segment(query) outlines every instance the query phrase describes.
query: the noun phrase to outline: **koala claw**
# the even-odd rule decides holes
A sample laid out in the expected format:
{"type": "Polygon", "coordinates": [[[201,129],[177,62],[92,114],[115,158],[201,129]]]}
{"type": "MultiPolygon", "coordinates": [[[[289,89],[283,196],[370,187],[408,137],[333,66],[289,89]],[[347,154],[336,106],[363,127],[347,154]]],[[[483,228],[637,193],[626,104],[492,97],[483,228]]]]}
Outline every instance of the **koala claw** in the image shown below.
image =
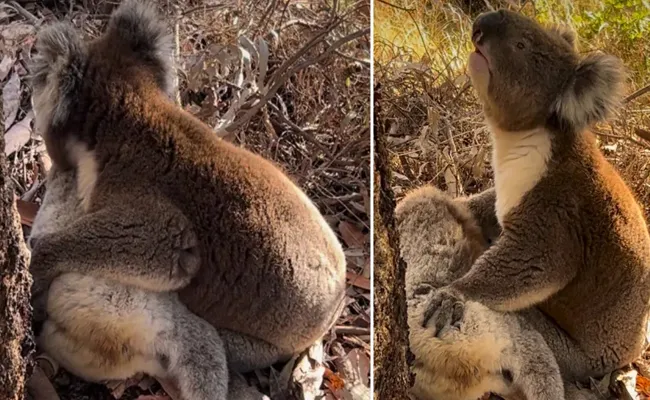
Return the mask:
{"type": "Polygon", "coordinates": [[[425,328],[430,325],[430,321],[433,320],[434,334],[438,338],[443,332],[444,328],[449,327],[459,329],[464,316],[464,300],[461,295],[447,288],[443,288],[432,293],[426,303],[422,327],[425,328]]]}

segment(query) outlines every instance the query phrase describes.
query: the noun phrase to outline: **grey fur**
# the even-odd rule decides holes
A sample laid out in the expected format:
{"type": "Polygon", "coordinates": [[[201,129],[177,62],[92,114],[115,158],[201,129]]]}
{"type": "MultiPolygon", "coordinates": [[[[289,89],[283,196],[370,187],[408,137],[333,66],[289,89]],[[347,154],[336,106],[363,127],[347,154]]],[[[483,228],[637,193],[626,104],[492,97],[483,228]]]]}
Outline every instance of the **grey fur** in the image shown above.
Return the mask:
{"type": "MultiPolygon", "coordinates": [[[[176,293],[149,291],[111,279],[73,273],[62,275],[53,282],[47,299],[48,317],[38,337],[39,346],[74,374],[92,381],[127,378],[130,372],[144,372],[159,378],[171,379],[177,384],[184,399],[205,400],[219,398],[238,399],[262,399],[262,394],[249,387],[233,372],[228,372],[227,354],[223,340],[214,327],[192,313],[180,302],[176,293]],[[229,380],[234,380],[234,384],[229,386],[229,380]]],[[[61,171],[55,167],[49,176],[45,198],[32,226],[30,242],[46,234],[55,234],[83,214],[76,192],[75,170],[61,171]]]]}
{"type": "Polygon", "coordinates": [[[409,194],[398,205],[396,211],[402,256],[407,264],[406,285],[411,350],[415,356],[413,370],[416,374],[413,395],[422,400],[475,400],[488,391],[506,396],[519,391],[531,400],[564,400],[563,384],[555,358],[542,337],[521,315],[496,312],[476,302],[465,303],[464,319],[455,325],[447,324],[441,333],[432,327],[421,327],[428,292],[422,288],[436,289],[449,284],[466,273],[476,258],[485,250],[487,241],[499,235],[499,229],[487,223],[483,231],[477,223],[479,220],[496,222],[493,204],[494,190],[468,199],[453,200],[433,187],[423,187],[409,194]],[[477,219],[470,213],[470,209],[476,212],[477,219]],[[504,371],[512,380],[504,379],[504,371]]]}
{"type": "Polygon", "coordinates": [[[87,58],[87,51],[86,46],[72,25],[66,22],[58,22],[45,28],[39,33],[35,45],[36,53],[30,62],[30,80],[33,90],[34,109],[38,109],[36,127],[48,140],[47,132],[58,129],[67,121],[75,101],[74,95],[80,88],[87,58]]]}

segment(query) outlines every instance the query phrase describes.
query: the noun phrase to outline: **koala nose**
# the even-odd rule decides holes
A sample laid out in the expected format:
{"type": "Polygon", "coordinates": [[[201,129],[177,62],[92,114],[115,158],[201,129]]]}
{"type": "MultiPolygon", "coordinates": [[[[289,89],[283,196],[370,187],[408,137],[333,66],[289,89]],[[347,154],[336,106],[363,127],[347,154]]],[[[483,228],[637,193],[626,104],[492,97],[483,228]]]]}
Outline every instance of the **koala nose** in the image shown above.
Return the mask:
{"type": "Polygon", "coordinates": [[[498,11],[484,13],[478,16],[474,22],[472,30],[472,41],[476,44],[481,44],[484,38],[498,32],[499,28],[504,21],[505,17],[505,13],[502,9],[498,11]]]}

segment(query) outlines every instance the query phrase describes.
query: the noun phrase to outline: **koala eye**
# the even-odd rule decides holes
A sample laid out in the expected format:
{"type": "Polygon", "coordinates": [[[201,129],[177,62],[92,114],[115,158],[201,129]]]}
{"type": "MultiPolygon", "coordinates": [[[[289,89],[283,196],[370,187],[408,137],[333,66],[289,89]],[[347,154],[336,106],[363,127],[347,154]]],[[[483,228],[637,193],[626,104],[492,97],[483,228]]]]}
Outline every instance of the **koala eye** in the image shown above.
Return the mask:
{"type": "Polygon", "coordinates": [[[517,44],[517,48],[521,50],[522,50],[526,47],[525,46],[523,42],[518,42],[517,44]]]}

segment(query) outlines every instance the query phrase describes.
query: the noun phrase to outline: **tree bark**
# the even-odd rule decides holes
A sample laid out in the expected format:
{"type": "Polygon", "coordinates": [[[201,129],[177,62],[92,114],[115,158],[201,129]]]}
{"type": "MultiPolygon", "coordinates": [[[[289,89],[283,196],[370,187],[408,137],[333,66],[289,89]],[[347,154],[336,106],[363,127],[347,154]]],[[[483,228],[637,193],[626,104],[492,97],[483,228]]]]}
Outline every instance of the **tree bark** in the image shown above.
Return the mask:
{"type": "MultiPolygon", "coordinates": [[[[4,123],[0,120],[0,399],[7,400],[23,400],[25,396],[25,388],[31,353],[34,351],[34,343],[31,331],[31,308],[29,300],[32,280],[28,269],[29,265],[29,253],[23,239],[22,229],[19,216],[15,205],[13,185],[9,176],[7,161],[4,151],[4,123]]],[[[3,115],[2,104],[0,100],[0,116],[3,115]]]]}
{"type": "Polygon", "coordinates": [[[386,140],[386,130],[381,121],[381,89],[378,84],[375,88],[374,111],[374,139],[375,149],[374,194],[374,216],[374,301],[374,399],[395,400],[408,399],[408,392],[413,383],[413,378],[409,366],[412,356],[409,350],[405,285],[405,274],[406,266],[399,254],[399,239],[394,220],[395,199],[391,185],[391,175],[386,140]]]}

